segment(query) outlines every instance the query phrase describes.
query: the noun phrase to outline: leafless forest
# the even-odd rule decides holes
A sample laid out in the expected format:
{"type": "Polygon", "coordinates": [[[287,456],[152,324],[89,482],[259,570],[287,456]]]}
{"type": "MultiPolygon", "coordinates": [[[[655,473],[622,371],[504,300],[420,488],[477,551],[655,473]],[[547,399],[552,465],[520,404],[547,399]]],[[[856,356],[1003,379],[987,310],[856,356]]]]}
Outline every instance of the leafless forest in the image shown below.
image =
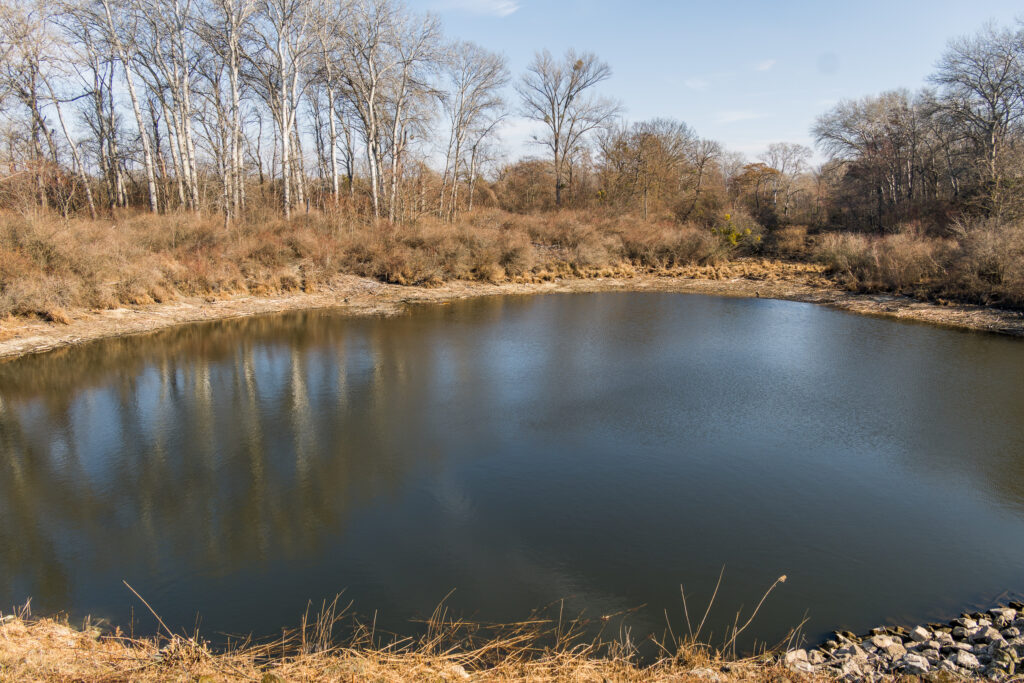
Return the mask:
{"type": "Polygon", "coordinates": [[[167,300],[178,295],[317,288],[344,271],[402,283],[430,283],[452,278],[499,280],[658,270],[748,256],[821,261],[844,287],[1021,308],[1024,296],[1024,26],[988,26],[951,41],[920,89],[893,91],[839,104],[819,116],[812,132],[825,163],[815,164],[812,149],[780,140],[754,161],[699,136],[677,111],[650,121],[627,121],[622,104],[602,94],[613,68],[596,53],[568,49],[538,52],[524,73],[512,75],[502,54],[446,36],[437,17],[412,11],[395,0],[0,0],[0,315],[37,315],[60,321],[70,309],[167,300]],[[535,155],[513,161],[500,142],[502,123],[521,116],[537,123],[535,155]]]}

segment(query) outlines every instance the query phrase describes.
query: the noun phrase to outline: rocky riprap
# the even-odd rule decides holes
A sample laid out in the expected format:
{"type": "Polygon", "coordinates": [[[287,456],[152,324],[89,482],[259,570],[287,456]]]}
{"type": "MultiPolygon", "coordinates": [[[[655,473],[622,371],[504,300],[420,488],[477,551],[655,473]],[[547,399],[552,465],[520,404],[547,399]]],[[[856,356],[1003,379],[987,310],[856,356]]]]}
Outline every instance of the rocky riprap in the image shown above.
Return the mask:
{"type": "Polygon", "coordinates": [[[873,629],[866,636],[859,636],[847,631],[835,632],[834,637],[819,648],[810,650],[792,650],[785,653],[783,662],[792,670],[805,673],[832,674],[847,680],[859,680],[905,674],[922,676],[946,673],[958,676],[1003,681],[1020,672],[1024,656],[1024,603],[1011,602],[1009,606],[990,609],[987,613],[964,614],[945,625],[931,624],[917,626],[910,630],[899,627],[882,627],[873,629]]]}

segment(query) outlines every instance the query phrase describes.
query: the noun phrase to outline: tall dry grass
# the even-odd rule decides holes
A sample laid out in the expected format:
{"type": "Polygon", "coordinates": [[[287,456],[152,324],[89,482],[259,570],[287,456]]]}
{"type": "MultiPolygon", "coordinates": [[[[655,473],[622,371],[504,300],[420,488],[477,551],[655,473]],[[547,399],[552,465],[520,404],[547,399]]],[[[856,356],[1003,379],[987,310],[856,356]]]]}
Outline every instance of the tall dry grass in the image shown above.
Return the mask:
{"type": "Polygon", "coordinates": [[[731,247],[705,229],[668,222],[648,223],[626,217],[565,212],[527,216],[488,210],[467,215],[454,225],[428,218],[409,225],[364,222],[339,215],[316,213],[298,216],[288,223],[275,215],[253,216],[239,225],[225,226],[219,217],[185,214],[158,216],[125,213],[112,220],[61,219],[55,215],[0,213],[0,316],[37,316],[61,322],[74,309],[96,309],[165,301],[181,296],[214,296],[243,292],[259,294],[318,289],[340,273],[358,274],[397,284],[431,285],[454,279],[497,281],[536,281],[562,276],[609,275],[692,264],[715,264],[727,258],[731,247]]]}
{"type": "MultiPolygon", "coordinates": [[[[786,577],[779,577],[749,614],[737,614],[724,642],[716,647],[701,635],[718,592],[717,586],[699,622],[686,611],[685,631],[678,636],[670,630],[662,640],[651,638],[636,644],[620,615],[568,619],[558,605],[516,624],[491,625],[466,622],[452,617],[442,602],[424,623],[420,636],[406,637],[378,633],[373,623],[352,622],[347,637],[338,637],[339,626],[352,618],[338,598],[321,604],[315,613],[309,608],[297,628],[262,643],[243,636],[215,649],[197,634],[175,634],[153,613],[162,631],[156,636],[136,637],[87,621],[77,629],[61,618],[33,619],[28,606],[7,617],[0,614],[0,681],[185,681],[205,683],[220,681],[260,681],[266,683],[297,681],[565,681],[781,680],[794,676],[779,662],[779,654],[797,643],[798,629],[774,648],[761,648],[756,655],[736,656],[735,640],[755,619],[762,603],[786,577]],[[653,656],[639,657],[641,645],[647,645],[653,656]]],[[[150,606],[136,593],[144,607],[150,606]]]]}
{"type": "Polygon", "coordinates": [[[900,293],[926,298],[936,298],[1019,309],[1024,308],[1024,223],[998,223],[989,221],[962,224],[945,237],[930,236],[911,229],[885,236],[872,236],[856,233],[830,233],[820,236],[811,257],[827,266],[830,274],[842,284],[855,291],[900,293]]]}

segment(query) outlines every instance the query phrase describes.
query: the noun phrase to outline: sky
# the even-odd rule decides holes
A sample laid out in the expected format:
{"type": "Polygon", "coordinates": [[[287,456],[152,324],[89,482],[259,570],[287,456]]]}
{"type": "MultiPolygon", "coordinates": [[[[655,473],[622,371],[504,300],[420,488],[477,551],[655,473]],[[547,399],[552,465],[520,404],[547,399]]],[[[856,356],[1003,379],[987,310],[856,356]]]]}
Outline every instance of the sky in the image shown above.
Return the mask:
{"type": "MultiPolygon", "coordinates": [[[[659,2],[647,0],[408,0],[411,7],[440,15],[448,37],[469,40],[506,55],[514,78],[522,73],[536,51],[545,48],[559,56],[568,48],[594,52],[611,66],[613,76],[599,86],[601,93],[621,100],[630,121],[666,116],[686,122],[699,133],[755,160],[771,142],[795,142],[814,147],[810,130],[816,117],[840,101],[902,87],[916,89],[924,84],[950,38],[976,32],[989,19],[1008,27],[1024,16],[1023,0],[859,0],[851,3],[832,0],[680,0],[659,2]]],[[[535,124],[513,117],[502,131],[503,142],[513,156],[542,153],[528,141],[535,124]]]]}

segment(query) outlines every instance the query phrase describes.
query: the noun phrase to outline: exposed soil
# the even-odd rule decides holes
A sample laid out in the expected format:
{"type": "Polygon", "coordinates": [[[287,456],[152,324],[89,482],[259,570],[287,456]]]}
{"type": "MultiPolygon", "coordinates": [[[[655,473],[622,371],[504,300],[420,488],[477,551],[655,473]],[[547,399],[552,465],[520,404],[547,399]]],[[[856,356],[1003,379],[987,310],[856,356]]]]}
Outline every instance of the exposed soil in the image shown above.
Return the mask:
{"type": "Polygon", "coordinates": [[[433,287],[391,285],[356,276],[340,276],[318,292],[294,292],[271,295],[238,295],[221,298],[183,298],[170,302],[106,310],[71,312],[67,323],[12,317],[0,322],[0,361],[107,337],[149,333],[172,325],[304,309],[336,308],[356,316],[401,314],[409,304],[448,301],[478,296],[609,291],[661,291],[741,297],[757,297],[823,304],[854,313],[882,316],[972,330],[1024,336],[1024,313],[985,307],[942,302],[931,303],[904,296],[852,293],[841,289],[823,273],[823,266],[763,259],[740,259],[721,266],[694,266],[658,272],[609,277],[598,273],[539,281],[510,281],[494,283],[471,281],[452,281],[433,287]]]}

